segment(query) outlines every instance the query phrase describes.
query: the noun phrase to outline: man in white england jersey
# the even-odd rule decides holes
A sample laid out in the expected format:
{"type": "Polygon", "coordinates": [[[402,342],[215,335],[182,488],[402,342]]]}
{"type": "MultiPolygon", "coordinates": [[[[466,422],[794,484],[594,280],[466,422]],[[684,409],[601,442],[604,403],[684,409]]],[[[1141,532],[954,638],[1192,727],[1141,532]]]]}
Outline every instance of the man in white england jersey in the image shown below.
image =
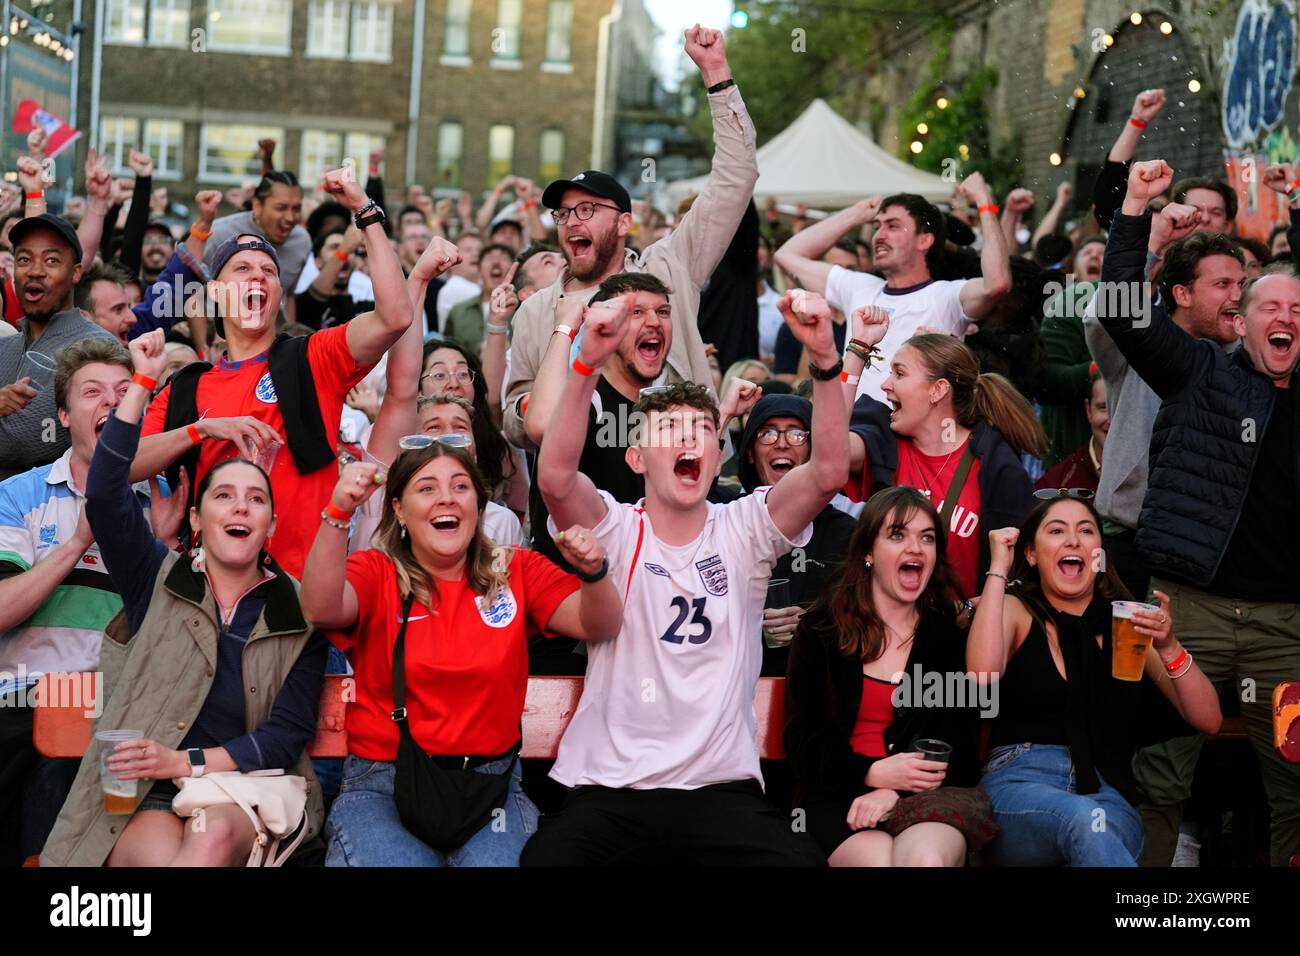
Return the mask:
{"type": "Polygon", "coordinates": [[[880,387],[888,376],[895,351],[923,327],[962,338],[969,323],[984,318],[1011,288],[1010,265],[996,206],[980,173],[972,173],[956,189],[976,205],[984,243],[980,258],[982,277],[968,280],[936,280],[932,276],[943,255],[945,220],[938,208],[917,194],[867,198],[797,233],[775,253],[775,262],[805,288],[826,296],[827,301],[847,317],[868,304],[883,307],[890,316],[889,332],[879,347],[883,359],[862,372],[855,397],[867,394],[878,401],[888,402],[880,387]],[[873,263],[881,276],[852,271],[821,259],[842,235],[869,223],[876,224],[872,244],[873,263]]]}
{"type": "Polygon", "coordinates": [[[721,506],[705,499],[721,464],[717,406],[708,391],[690,382],[643,391],[635,419],[639,433],[625,453],[629,467],[645,476],[645,498],[637,505],[618,503],[577,470],[585,439],[584,430],[560,425],[585,418],[599,367],[617,350],[628,317],[622,298],[589,308],[581,356],[574,364],[539,454],[538,481],[551,515],[550,530],[585,523],[608,552],[608,570],[625,596],[624,626],[616,640],[590,648],[584,691],[550,776],[571,789],[560,813],[546,817],[521,857],[523,865],[591,865],[663,862],[665,856],[702,865],[821,864],[820,854],[762,794],[754,700],[763,651],[758,634],[770,571],[779,557],[810,538],[812,521],[847,480],[847,418],[828,305],[821,297],[798,289],[780,300],[782,316],[809,354],[814,381],[811,457],[772,487],[721,506]]]}

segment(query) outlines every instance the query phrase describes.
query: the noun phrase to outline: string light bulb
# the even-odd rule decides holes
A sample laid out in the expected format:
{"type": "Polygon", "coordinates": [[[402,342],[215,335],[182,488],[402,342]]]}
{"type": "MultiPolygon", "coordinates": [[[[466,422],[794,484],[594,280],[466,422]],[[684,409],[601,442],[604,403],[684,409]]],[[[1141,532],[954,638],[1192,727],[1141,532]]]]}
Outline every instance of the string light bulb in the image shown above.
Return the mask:
{"type": "Polygon", "coordinates": [[[1134,11],[1130,16],[1130,21],[1134,26],[1141,25],[1143,18],[1141,12],[1134,11]]]}
{"type": "Polygon", "coordinates": [[[928,133],[928,126],[925,122],[921,122],[917,124],[917,132],[923,135],[928,133]]]}
{"type": "Polygon", "coordinates": [[[913,154],[917,154],[921,153],[924,147],[923,142],[916,140],[910,144],[910,149],[913,154]]]}
{"type": "Polygon", "coordinates": [[[1193,79],[1188,82],[1188,90],[1193,93],[1198,93],[1201,89],[1201,85],[1200,81],[1196,79],[1193,79]]]}
{"type": "Polygon", "coordinates": [[[949,100],[945,97],[940,97],[936,102],[936,107],[941,110],[946,109],[949,105],[949,100]]]}
{"type": "Polygon", "coordinates": [[[1062,162],[1062,156],[1057,152],[1052,152],[1049,156],[1049,161],[1052,166],[1060,166],[1062,162]]]}
{"type": "Polygon", "coordinates": [[[1159,30],[1163,35],[1167,36],[1171,35],[1174,29],[1172,23],[1168,21],[1164,21],[1159,25],[1159,30]]]}

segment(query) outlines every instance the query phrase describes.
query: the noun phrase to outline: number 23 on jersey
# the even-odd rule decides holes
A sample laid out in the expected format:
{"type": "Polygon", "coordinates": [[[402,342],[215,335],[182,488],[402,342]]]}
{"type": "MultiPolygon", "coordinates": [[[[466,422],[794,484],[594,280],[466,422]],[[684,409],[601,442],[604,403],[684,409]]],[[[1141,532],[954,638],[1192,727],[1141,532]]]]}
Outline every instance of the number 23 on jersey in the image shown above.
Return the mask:
{"type": "Polygon", "coordinates": [[[686,642],[697,645],[706,643],[712,635],[713,626],[705,612],[707,601],[706,597],[697,597],[691,600],[681,596],[675,596],[670,606],[675,618],[660,639],[677,645],[686,642]]]}

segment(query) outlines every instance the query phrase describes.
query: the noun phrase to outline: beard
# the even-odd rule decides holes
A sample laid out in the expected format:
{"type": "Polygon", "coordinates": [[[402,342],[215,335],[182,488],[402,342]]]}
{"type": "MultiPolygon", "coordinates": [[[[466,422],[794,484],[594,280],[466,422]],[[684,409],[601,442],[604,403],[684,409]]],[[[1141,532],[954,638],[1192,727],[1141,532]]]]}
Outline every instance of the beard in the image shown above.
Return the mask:
{"type": "Polygon", "coordinates": [[[599,278],[604,274],[613,258],[620,253],[617,231],[611,230],[591,237],[593,254],[591,267],[580,271],[575,265],[567,245],[562,250],[571,276],[582,283],[591,282],[599,278]]]}

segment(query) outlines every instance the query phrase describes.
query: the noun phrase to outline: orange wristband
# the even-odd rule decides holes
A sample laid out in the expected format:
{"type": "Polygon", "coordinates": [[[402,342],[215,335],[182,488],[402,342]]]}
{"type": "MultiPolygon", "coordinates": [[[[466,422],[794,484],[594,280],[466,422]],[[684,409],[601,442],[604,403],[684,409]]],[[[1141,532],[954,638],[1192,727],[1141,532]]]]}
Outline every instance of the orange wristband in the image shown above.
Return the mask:
{"type": "Polygon", "coordinates": [[[589,366],[582,362],[581,357],[574,359],[573,366],[573,370],[585,377],[591,376],[596,370],[594,367],[589,366]]]}
{"type": "Polygon", "coordinates": [[[340,247],[334,251],[335,257],[341,261],[346,262],[349,260],[349,253],[340,247]]]}
{"type": "Polygon", "coordinates": [[[152,393],[156,387],[157,383],[155,379],[146,376],[141,373],[134,373],[130,381],[143,387],[148,391],[152,393]]]}
{"type": "Polygon", "coordinates": [[[187,433],[193,444],[198,444],[202,442],[202,437],[197,428],[194,424],[190,424],[187,428],[187,433]]]}
{"type": "Polygon", "coordinates": [[[206,231],[200,230],[197,224],[192,224],[189,231],[191,236],[201,241],[206,241],[210,239],[212,234],[210,230],[206,231]]]}
{"type": "Polygon", "coordinates": [[[329,517],[339,521],[349,521],[352,516],[352,512],[347,512],[340,509],[330,501],[325,507],[324,511],[329,517]]]}
{"type": "Polygon", "coordinates": [[[979,206],[976,211],[981,214],[988,212],[994,215],[999,215],[999,208],[996,204],[990,203],[988,204],[979,206]]]}

